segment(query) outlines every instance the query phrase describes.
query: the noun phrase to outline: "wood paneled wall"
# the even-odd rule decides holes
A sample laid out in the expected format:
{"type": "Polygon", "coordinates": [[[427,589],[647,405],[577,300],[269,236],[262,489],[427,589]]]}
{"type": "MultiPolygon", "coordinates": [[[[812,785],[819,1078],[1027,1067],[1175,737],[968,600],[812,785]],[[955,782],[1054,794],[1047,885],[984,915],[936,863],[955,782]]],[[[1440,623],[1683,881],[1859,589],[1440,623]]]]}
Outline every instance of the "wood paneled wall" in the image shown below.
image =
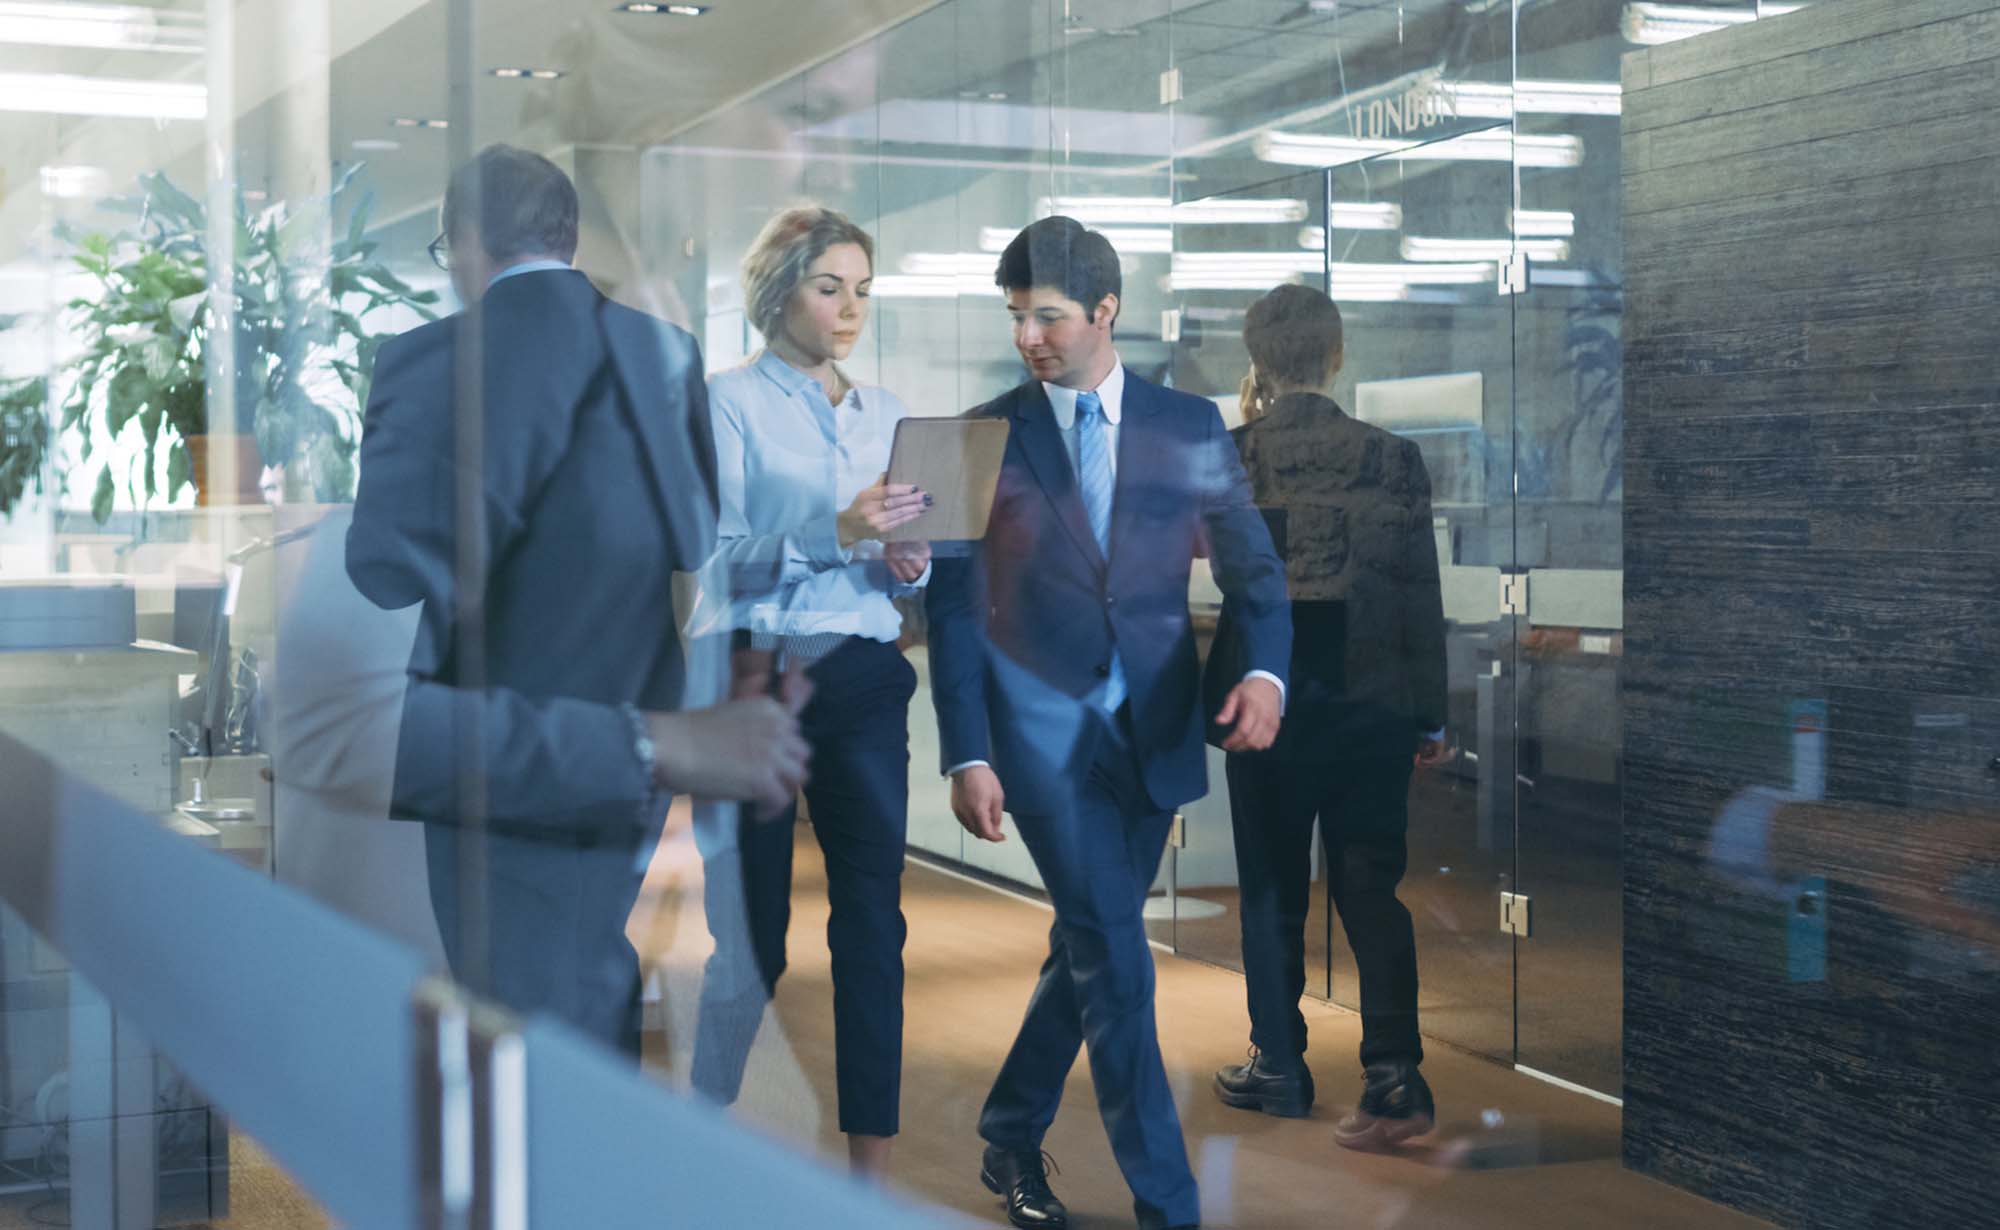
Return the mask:
{"type": "Polygon", "coordinates": [[[1829,0],[1793,14],[1632,54],[1625,59],[1626,429],[1625,1155],[1629,1166],[1787,1225],[1825,1230],[2000,1225],[2000,772],[2000,527],[2000,0],[1829,0]]]}

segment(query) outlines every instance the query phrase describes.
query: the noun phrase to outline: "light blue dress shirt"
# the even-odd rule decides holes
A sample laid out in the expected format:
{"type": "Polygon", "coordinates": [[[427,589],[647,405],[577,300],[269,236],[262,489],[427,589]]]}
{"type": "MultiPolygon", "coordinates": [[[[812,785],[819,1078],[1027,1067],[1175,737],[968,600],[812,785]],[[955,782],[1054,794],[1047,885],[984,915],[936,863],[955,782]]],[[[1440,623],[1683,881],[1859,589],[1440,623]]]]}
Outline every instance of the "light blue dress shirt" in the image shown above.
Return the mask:
{"type": "Polygon", "coordinates": [[[843,549],[838,542],[837,515],[887,469],[895,425],[909,413],[899,400],[879,386],[853,386],[838,407],[829,403],[819,382],[764,350],[742,366],[709,376],[708,389],[718,463],[719,513],[717,554],[704,574],[691,632],[702,634],[739,629],[794,638],[834,634],[894,642],[903,622],[891,599],[916,592],[928,579],[928,571],[910,586],[896,580],[883,559],[883,544],[869,539],[843,549]]]}

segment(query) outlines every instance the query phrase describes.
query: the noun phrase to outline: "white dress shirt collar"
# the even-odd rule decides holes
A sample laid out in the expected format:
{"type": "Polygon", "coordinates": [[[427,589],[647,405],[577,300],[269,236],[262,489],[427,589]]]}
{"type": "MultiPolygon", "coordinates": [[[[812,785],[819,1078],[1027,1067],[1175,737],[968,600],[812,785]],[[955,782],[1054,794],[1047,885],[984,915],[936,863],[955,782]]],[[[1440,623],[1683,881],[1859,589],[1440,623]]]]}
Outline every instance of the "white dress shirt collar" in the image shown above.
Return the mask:
{"type": "Polygon", "coordinates": [[[510,266],[495,274],[487,284],[489,288],[503,280],[522,274],[545,271],[572,271],[573,266],[563,261],[552,259],[540,259],[521,262],[510,266]]]}
{"type": "MultiPolygon", "coordinates": [[[[817,378],[791,365],[767,348],[759,351],[752,365],[762,374],[776,383],[789,394],[810,393],[816,404],[830,404],[817,378]]],[[[847,385],[851,399],[859,388],[836,365],[835,370],[841,381],[847,385]]]]}
{"type": "MultiPolygon", "coordinates": [[[[1114,366],[1096,388],[1107,423],[1115,428],[1122,420],[1122,401],[1126,383],[1125,372],[1122,362],[1114,357],[1114,366]]],[[[1067,434],[1074,426],[1077,398],[1080,391],[1043,381],[1042,386],[1049,398],[1058,427],[1067,434]]]]}

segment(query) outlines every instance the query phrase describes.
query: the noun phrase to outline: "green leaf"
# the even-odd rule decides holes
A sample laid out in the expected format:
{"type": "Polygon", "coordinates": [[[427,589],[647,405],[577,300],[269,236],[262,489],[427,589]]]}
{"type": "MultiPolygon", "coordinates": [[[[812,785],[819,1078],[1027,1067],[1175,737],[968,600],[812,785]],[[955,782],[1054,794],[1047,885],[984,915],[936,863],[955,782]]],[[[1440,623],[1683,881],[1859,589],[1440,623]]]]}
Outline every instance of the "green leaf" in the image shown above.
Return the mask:
{"type": "Polygon", "coordinates": [[[94,521],[101,525],[108,521],[113,506],[115,490],[110,466],[107,462],[101,469],[96,482],[91,504],[91,511],[94,521]]]}
{"type": "Polygon", "coordinates": [[[204,227],[204,209],[198,201],[174,185],[162,171],[142,175],[140,181],[146,193],[150,207],[166,218],[178,224],[184,229],[199,233],[204,227]]]}
{"type": "Polygon", "coordinates": [[[133,362],[128,355],[126,364],[118,369],[109,382],[105,411],[107,428],[112,436],[116,436],[144,405],[152,389],[143,365],[133,362]]]}
{"type": "Polygon", "coordinates": [[[170,501],[176,498],[182,488],[192,484],[192,465],[191,456],[184,441],[177,440],[170,447],[167,458],[166,498],[170,501]]]}

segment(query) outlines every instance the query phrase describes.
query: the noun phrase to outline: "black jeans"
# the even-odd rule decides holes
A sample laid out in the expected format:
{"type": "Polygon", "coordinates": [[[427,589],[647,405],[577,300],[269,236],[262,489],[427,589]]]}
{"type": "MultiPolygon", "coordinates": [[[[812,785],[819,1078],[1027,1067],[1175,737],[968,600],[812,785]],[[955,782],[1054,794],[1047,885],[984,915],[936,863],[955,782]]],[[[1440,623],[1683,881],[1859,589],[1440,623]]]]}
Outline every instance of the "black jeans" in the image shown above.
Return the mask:
{"type": "MultiPolygon", "coordinates": [[[[804,791],[815,836],[824,854],[830,911],[827,933],[834,993],[835,1058],[841,1132],[889,1137],[898,1132],[906,923],[900,908],[900,877],[904,866],[908,793],[908,708],[916,683],[915,671],[894,644],[854,637],[807,670],[816,690],[801,719],[812,750],[811,779],[804,791]]],[[[735,857],[711,859],[708,875],[740,874],[741,896],[713,883],[705,898],[716,949],[706,972],[691,1077],[696,1090],[715,1101],[734,1102],[764,1006],[785,969],[796,813],[792,809],[776,819],[741,823],[735,857]]]]}
{"type": "Polygon", "coordinates": [[[1386,1061],[1421,1062],[1416,951],[1412,917],[1394,893],[1407,868],[1407,799],[1413,767],[1409,753],[1341,759],[1280,757],[1267,754],[1229,754],[1226,763],[1241,899],[1242,944],[1253,1044],[1279,1064],[1298,1060],[1306,1052],[1306,1024],[1298,1006],[1305,986],[1304,929],[1310,904],[1311,842],[1315,818],[1320,825],[1331,896],[1357,963],[1363,1033],[1360,1055],[1363,1066],[1386,1061]]]}

